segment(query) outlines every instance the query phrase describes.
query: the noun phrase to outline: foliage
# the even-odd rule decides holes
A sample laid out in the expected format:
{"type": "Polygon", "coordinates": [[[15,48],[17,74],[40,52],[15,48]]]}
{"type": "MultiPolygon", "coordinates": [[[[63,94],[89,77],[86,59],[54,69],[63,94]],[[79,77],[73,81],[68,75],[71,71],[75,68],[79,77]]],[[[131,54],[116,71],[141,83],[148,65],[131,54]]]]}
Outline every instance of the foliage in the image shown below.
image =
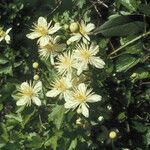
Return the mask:
{"type": "MultiPolygon", "coordinates": [[[[148,150],[150,147],[150,116],[149,111],[150,101],[150,65],[149,61],[150,53],[150,36],[150,4],[148,0],[88,0],[37,0],[0,0],[0,26],[3,26],[5,30],[12,28],[10,32],[11,43],[7,45],[5,41],[1,41],[0,46],[1,55],[0,56],[0,149],[5,150],[47,149],[60,150],[89,150],[94,150],[99,149],[110,150],[114,149],[119,150],[127,148],[137,150],[148,150]],[[38,53],[38,47],[35,41],[27,39],[26,34],[30,32],[31,26],[40,16],[46,17],[48,20],[52,20],[59,23],[63,28],[59,31],[60,36],[60,41],[64,47],[74,49],[74,44],[67,46],[66,42],[70,37],[69,25],[73,22],[79,22],[83,20],[87,23],[94,23],[97,27],[92,32],[90,36],[91,40],[98,44],[100,48],[99,54],[106,64],[103,69],[98,69],[91,66],[89,72],[82,73],[87,76],[90,81],[90,85],[96,93],[102,96],[102,101],[90,105],[90,114],[88,119],[81,114],[76,113],[76,110],[67,112],[67,109],[64,108],[64,101],[54,98],[49,98],[44,95],[49,89],[49,83],[54,79],[55,71],[49,60],[41,59],[38,53]],[[40,96],[42,103],[39,107],[33,104],[29,107],[22,106],[20,107],[16,106],[16,92],[19,86],[22,82],[32,80],[37,73],[43,84],[42,92],[40,96]],[[111,131],[117,132],[117,137],[112,139],[108,136],[111,131]],[[39,63],[39,68],[33,68],[32,65],[35,61],[39,63]]],[[[85,80],[84,75],[81,80],[85,80]]]]}

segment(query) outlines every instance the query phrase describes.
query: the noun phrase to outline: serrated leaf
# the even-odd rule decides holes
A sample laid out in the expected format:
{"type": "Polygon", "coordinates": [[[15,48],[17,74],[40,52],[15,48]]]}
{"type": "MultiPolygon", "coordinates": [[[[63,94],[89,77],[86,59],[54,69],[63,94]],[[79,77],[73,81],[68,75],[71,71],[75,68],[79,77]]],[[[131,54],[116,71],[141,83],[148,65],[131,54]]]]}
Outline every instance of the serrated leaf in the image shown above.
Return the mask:
{"type": "Polygon", "coordinates": [[[64,106],[58,105],[57,106],[53,108],[52,113],[48,115],[49,121],[51,121],[56,125],[57,129],[60,129],[61,126],[63,121],[65,109],[64,106]]]}
{"type": "Polygon", "coordinates": [[[100,33],[107,37],[118,36],[124,36],[133,35],[142,31],[143,31],[144,27],[144,23],[139,21],[134,21],[132,17],[128,16],[120,16],[109,20],[102,25],[93,32],[96,34],[100,33]]]}

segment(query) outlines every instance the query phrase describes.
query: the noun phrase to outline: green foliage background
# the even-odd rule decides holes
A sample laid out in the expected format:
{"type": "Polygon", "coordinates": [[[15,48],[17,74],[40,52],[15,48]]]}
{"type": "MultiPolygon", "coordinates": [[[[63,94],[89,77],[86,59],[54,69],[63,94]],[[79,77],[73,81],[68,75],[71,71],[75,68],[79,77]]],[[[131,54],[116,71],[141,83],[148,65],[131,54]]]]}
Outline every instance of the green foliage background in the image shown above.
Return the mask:
{"type": "MultiPolygon", "coordinates": [[[[148,150],[150,147],[150,116],[149,112],[150,108],[150,42],[150,5],[148,0],[95,0],[64,0],[60,1],[56,0],[0,0],[0,25],[6,29],[12,26],[11,37],[11,44],[6,46],[5,42],[0,42],[0,149],[5,150],[50,149],[57,150],[94,150],[98,149],[107,150],[111,149],[119,150],[126,148],[133,150],[148,150]],[[50,20],[59,21],[61,25],[65,24],[69,25],[73,20],[78,21],[83,20],[94,23],[97,27],[92,36],[92,39],[99,43],[101,59],[102,57],[106,63],[105,69],[101,70],[91,68],[90,78],[93,82],[92,86],[96,92],[103,96],[103,101],[98,105],[91,105],[90,118],[81,117],[81,124],[76,124],[77,117],[80,117],[73,112],[66,113],[61,101],[50,100],[43,95],[43,105],[40,107],[33,106],[25,108],[18,108],[13,97],[17,86],[22,82],[28,80],[32,80],[35,71],[32,67],[32,63],[36,61],[40,64],[39,74],[44,83],[46,78],[51,79],[53,73],[50,67],[47,67],[47,62],[41,61],[38,57],[37,47],[35,43],[27,39],[25,35],[29,33],[32,23],[37,20],[40,15],[46,17],[50,20]],[[114,141],[109,138],[109,132],[113,130],[118,131],[117,137],[114,141]],[[100,115],[104,117],[104,121],[97,121],[100,115]],[[111,106],[111,111],[106,107],[111,106]]],[[[62,36],[62,41],[69,35],[62,36]]]]}

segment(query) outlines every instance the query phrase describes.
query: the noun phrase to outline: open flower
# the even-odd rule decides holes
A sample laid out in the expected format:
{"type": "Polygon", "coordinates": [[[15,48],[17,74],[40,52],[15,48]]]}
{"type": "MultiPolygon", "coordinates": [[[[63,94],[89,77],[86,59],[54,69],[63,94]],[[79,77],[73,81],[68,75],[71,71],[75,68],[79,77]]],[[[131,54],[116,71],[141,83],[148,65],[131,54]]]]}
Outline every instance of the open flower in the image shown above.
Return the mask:
{"type": "Polygon", "coordinates": [[[35,23],[34,22],[33,29],[31,29],[32,32],[26,35],[28,37],[26,38],[33,39],[39,38],[38,41],[38,42],[40,45],[44,45],[48,44],[49,41],[52,34],[53,34],[59,30],[61,28],[57,22],[54,26],[51,26],[52,21],[49,23],[47,23],[47,20],[43,17],[39,17],[38,21],[39,22],[35,23]]]}
{"type": "Polygon", "coordinates": [[[95,94],[96,93],[92,92],[92,89],[87,89],[87,87],[84,83],[80,83],[77,88],[76,88],[72,91],[67,92],[66,96],[65,94],[65,99],[66,103],[65,104],[65,108],[70,109],[74,109],[78,107],[78,110],[79,108],[81,112],[85,117],[89,117],[89,111],[88,109],[89,107],[87,103],[88,102],[92,103],[96,102],[101,101],[102,96],[95,94]]]}
{"type": "Polygon", "coordinates": [[[32,102],[39,106],[41,105],[41,100],[38,98],[41,90],[42,90],[42,84],[40,80],[39,82],[38,82],[34,85],[32,85],[30,81],[29,83],[27,82],[23,82],[20,87],[19,92],[17,95],[19,98],[19,99],[16,104],[17,106],[21,106],[25,105],[30,106],[32,102]]]}
{"type": "Polygon", "coordinates": [[[10,36],[8,34],[12,28],[7,29],[6,32],[3,30],[4,29],[0,27],[0,42],[3,40],[5,40],[8,45],[10,42],[10,36]]]}
{"type": "Polygon", "coordinates": [[[104,62],[100,57],[96,56],[95,56],[99,51],[99,47],[98,45],[94,45],[93,43],[90,45],[82,43],[83,44],[78,44],[76,50],[75,48],[73,56],[76,61],[76,62],[75,66],[78,71],[77,72],[78,76],[79,75],[81,74],[83,70],[87,70],[88,68],[88,64],[90,64],[96,67],[97,68],[104,68],[105,63],[104,62]]]}
{"type": "Polygon", "coordinates": [[[55,65],[54,64],[54,58],[58,53],[61,49],[61,51],[65,48],[65,44],[60,44],[58,43],[59,39],[59,36],[57,36],[53,38],[52,36],[49,41],[46,45],[41,46],[43,45],[40,45],[39,48],[39,53],[40,57],[46,59],[46,61],[49,57],[51,61],[51,64],[55,65]]]}
{"type": "Polygon", "coordinates": [[[66,75],[64,74],[69,75],[71,76],[72,70],[74,66],[74,59],[71,53],[69,52],[67,53],[63,53],[63,54],[58,56],[58,62],[56,64],[56,68],[59,74],[62,75],[66,75]]]}
{"type": "Polygon", "coordinates": [[[91,40],[90,39],[88,35],[89,35],[91,31],[95,28],[95,25],[93,23],[89,23],[86,25],[83,20],[82,20],[80,24],[78,24],[79,26],[79,30],[76,32],[72,34],[74,35],[70,38],[68,40],[69,43],[76,41],[78,41],[82,39],[84,43],[89,43],[87,42],[91,40]]]}
{"type": "Polygon", "coordinates": [[[63,77],[61,78],[57,78],[52,84],[52,89],[46,93],[46,96],[49,97],[55,97],[59,95],[61,96],[58,98],[62,99],[67,91],[72,87],[72,82],[70,77],[63,77]]]}

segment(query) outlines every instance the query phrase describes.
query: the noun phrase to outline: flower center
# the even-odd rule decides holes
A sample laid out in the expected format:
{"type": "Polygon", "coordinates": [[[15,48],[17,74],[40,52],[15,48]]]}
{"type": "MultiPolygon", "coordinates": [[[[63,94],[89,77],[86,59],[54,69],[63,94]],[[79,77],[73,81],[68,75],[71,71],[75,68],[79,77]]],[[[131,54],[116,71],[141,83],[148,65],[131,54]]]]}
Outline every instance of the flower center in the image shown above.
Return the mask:
{"type": "Polygon", "coordinates": [[[54,88],[58,89],[62,91],[65,91],[66,90],[66,86],[63,80],[61,81],[60,81],[56,83],[55,82],[54,88]]]}
{"type": "Polygon", "coordinates": [[[88,60],[90,58],[91,54],[88,50],[82,50],[81,53],[80,53],[82,58],[88,60]]]}
{"type": "Polygon", "coordinates": [[[50,44],[45,44],[47,45],[43,46],[44,50],[45,48],[47,52],[52,52],[54,49],[55,45],[51,43],[48,43],[50,44]]]}
{"type": "Polygon", "coordinates": [[[48,34],[48,29],[43,27],[44,26],[41,26],[35,25],[35,31],[39,33],[43,36],[44,36],[48,34]]]}
{"type": "Polygon", "coordinates": [[[22,95],[25,96],[30,97],[31,98],[34,94],[32,87],[30,87],[22,91],[22,95]]]}
{"type": "Polygon", "coordinates": [[[70,57],[64,57],[63,63],[67,68],[71,67],[71,61],[70,57]]]}
{"type": "Polygon", "coordinates": [[[86,99],[86,95],[82,94],[84,93],[77,92],[74,96],[75,100],[76,100],[81,103],[85,101],[86,99]]]}
{"type": "Polygon", "coordinates": [[[5,33],[1,27],[0,29],[0,37],[2,37],[6,34],[5,33]]]}

